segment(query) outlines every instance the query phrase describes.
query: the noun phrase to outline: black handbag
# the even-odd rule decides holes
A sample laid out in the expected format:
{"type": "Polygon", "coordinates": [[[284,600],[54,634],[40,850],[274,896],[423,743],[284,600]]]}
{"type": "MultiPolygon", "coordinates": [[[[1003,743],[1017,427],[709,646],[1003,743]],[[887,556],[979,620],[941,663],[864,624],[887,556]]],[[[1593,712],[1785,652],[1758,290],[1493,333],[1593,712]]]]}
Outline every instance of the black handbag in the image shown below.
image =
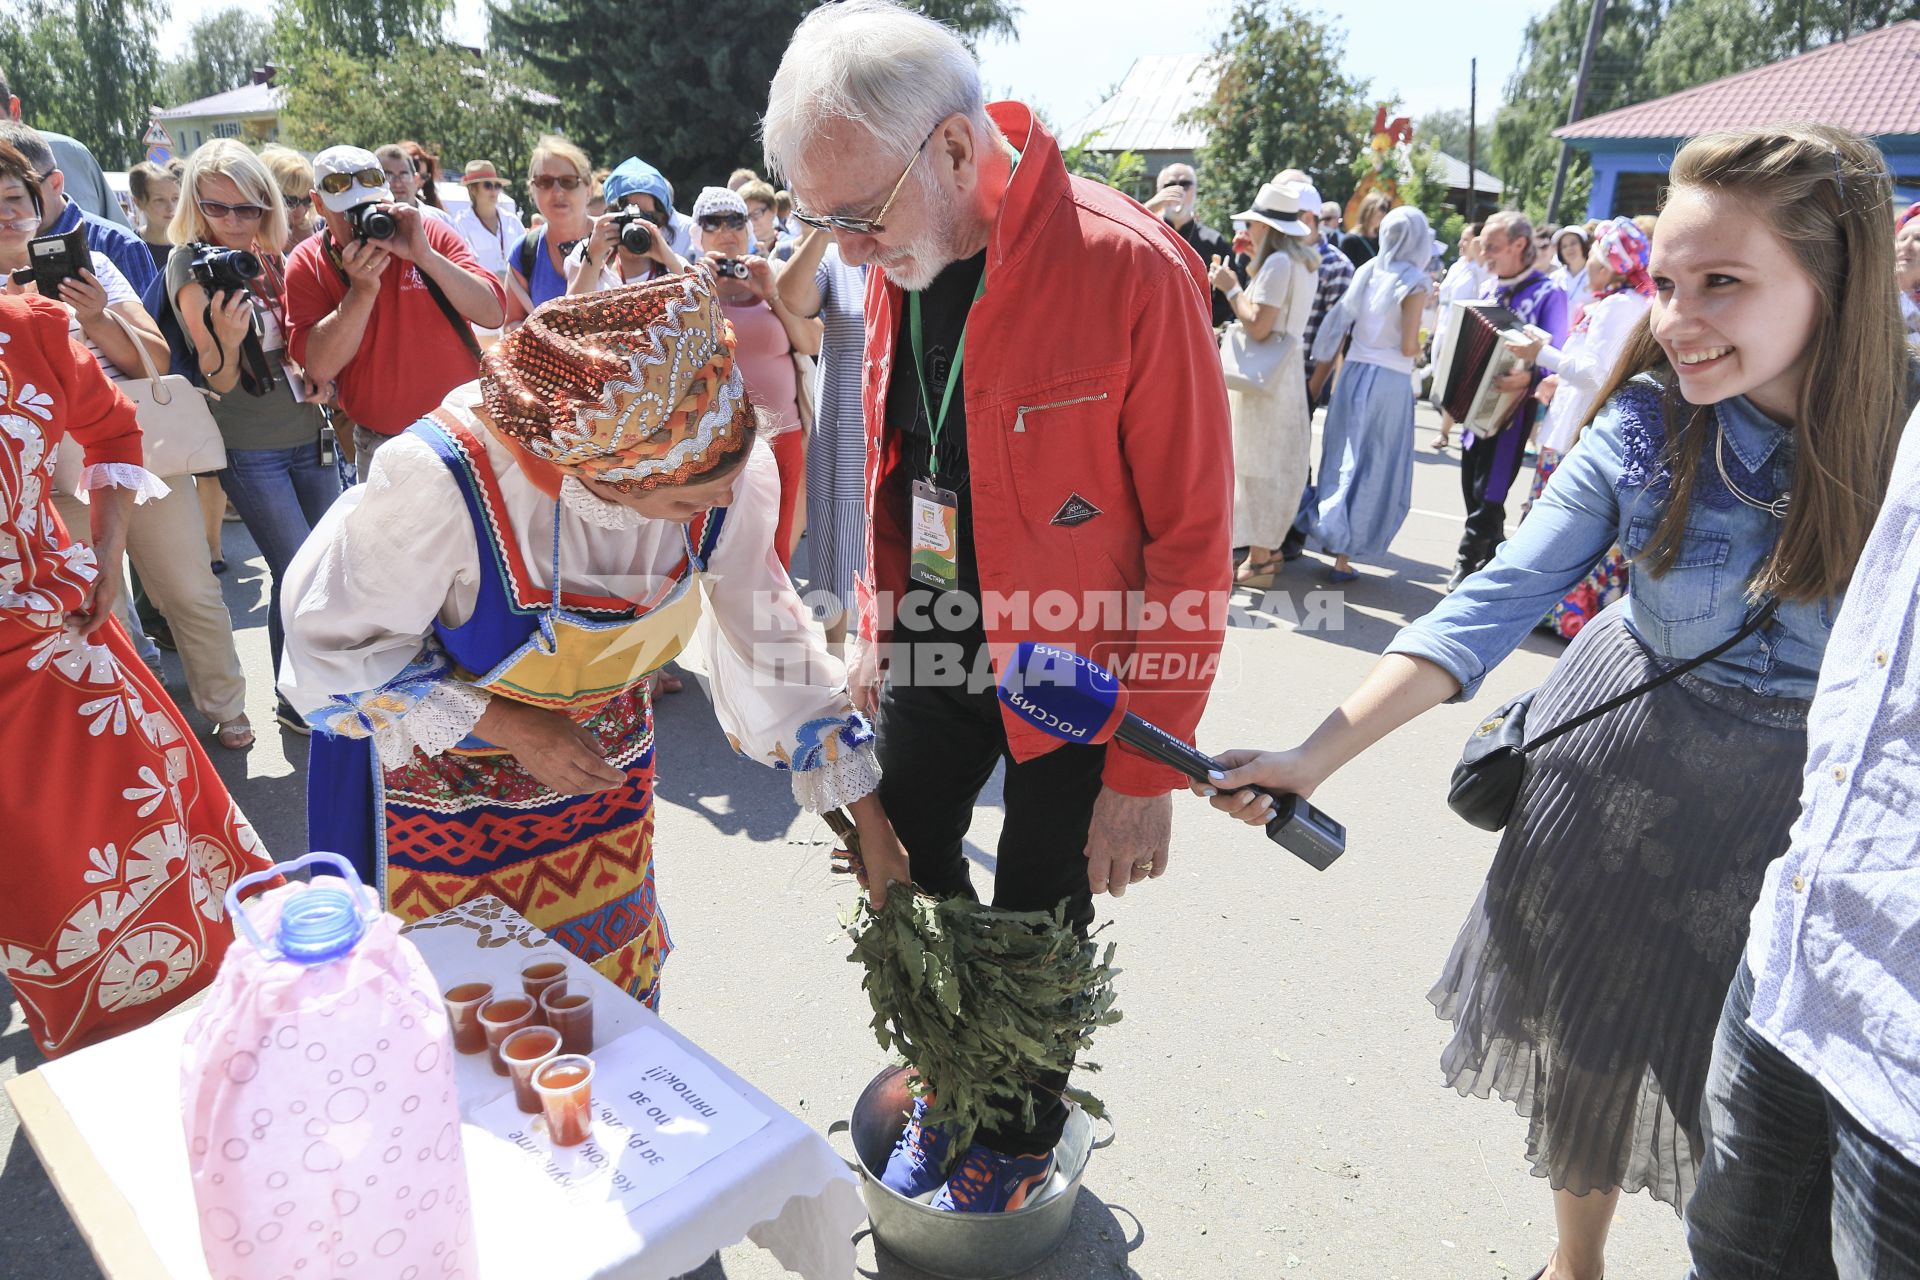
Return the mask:
{"type": "Polygon", "coordinates": [[[1528,753],[1717,658],[1768,623],[1777,608],[1777,601],[1771,598],[1730,638],[1707,652],[1664,671],[1657,676],[1565,722],[1530,742],[1526,740],[1526,716],[1538,689],[1527,691],[1501,707],[1473,730],[1452,773],[1447,800],[1452,810],[1476,827],[1490,831],[1502,830],[1509,820],[1523,783],[1528,753]]]}

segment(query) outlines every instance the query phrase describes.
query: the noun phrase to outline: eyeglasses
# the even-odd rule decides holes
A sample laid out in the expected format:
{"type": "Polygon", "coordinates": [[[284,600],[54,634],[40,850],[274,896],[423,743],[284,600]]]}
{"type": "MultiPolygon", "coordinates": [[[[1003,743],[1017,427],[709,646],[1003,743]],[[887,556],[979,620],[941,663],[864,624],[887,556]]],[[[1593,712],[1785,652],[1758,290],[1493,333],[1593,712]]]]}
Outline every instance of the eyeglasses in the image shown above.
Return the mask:
{"type": "Polygon", "coordinates": [[[573,191],[586,184],[588,180],[577,176],[538,175],[529,179],[530,185],[535,189],[544,191],[556,187],[569,192],[573,191]]]}
{"type": "Polygon", "coordinates": [[[339,194],[349,191],[356,182],[363,188],[378,189],[386,184],[386,174],[379,168],[370,168],[352,172],[332,172],[320,177],[317,184],[322,193],[339,194]]]}
{"type": "Polygon", "coordinates": [[[884,220],[921,155],[945,118],[926,135],[874,218],[867,219],[837,215],[815,215],[802,211],[797,205],[793,211],[794,219],[817,229],[874,237],[885,232],[884,220]]]}
{"type": "Polygon", "coordinates": [[[202,213],[211,220],[217,221],[231,218],[250,223],[259,221],[267,211],[265,207],[252,204],[229,204],[217,201],[201,200],[196,203],[202,213]]]}
{"type": "Polygon", "coordinates": [[[698,226],[704,233],[720,230],[743,230],[747,225],[747,216],[736,213],[703,215],[697,221],[698,226]]]}
{"type": "Polygon", "coordinates": [[[1195,187],[1197,182],[1193,179],[1178,178],[1168,180],[1160,184],[1161,190],[1177,187],[1191,189],[1195,187]]]}

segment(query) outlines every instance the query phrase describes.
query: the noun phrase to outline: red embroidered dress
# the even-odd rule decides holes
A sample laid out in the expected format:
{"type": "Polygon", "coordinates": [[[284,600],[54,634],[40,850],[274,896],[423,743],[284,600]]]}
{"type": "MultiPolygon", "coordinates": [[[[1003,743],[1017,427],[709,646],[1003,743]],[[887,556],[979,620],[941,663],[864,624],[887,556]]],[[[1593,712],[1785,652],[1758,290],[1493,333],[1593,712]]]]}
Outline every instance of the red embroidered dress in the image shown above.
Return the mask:
{"type": "Polygon", "coordinates": [[[0,818],[6,837],[0,865],[0,961],[41,1051],[52,1057],[149,1021],[208,983],[232,934],[222,897],[233,879],[270,865],[258,840],[160,683],[137,657],[117,620],[84,642],[63,627],[64,614],[81,606],[96,572],[91,550],[72,544],[48,500],[56,446],[69,432],[84,446],[88,486],[111,468],[114,482],[142,479],[140,435],[132,405],[69,338],[66,308],[30,295],[0,298],[0,748],[0,818]]]}

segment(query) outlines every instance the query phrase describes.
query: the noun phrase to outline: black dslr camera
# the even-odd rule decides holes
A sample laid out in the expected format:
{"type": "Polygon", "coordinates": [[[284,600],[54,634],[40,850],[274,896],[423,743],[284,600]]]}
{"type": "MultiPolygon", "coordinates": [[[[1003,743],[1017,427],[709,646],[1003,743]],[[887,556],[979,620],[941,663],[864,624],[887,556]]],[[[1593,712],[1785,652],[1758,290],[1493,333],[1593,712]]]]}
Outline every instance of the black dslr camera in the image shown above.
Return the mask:
{"type": "Polygon", "coordinates": [[[745,280],[749,278],[749,271],[747,265],[743,260],[724,258],[713,261],[712,266],[715,273],[719,277],[745,280]]]}
{"type": "Polygon", "coordinates": [[[631,254],[644,255],[651,250],[654,240],[654,231],[650,220],[640,211],[625,211],[611,215],[611,220],[618,228],[620,245],[631,254]]]}
{"type": "Polygon", "coordinates": [[[244,289],[263,272],[261,263],[254,253],[206,244],[195,245],[190,265],[191,278],[209,292],[233,292],[244,289]]]}
{"type": "Polygon", "coordinates": [[[385,240],[393,238],[399,231],[397,220],[391,211],[378,202],[359,205],[347,210],[345,215],[356,238],[363,240],[385,240]]]}

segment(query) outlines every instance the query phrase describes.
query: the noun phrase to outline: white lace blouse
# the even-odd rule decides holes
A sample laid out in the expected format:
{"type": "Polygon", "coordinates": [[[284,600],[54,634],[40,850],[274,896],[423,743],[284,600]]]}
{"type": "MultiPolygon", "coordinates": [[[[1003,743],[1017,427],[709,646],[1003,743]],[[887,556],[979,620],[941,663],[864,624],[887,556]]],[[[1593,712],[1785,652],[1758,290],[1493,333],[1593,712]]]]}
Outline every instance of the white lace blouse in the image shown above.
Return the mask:
{"type": "MultiPolygon", "coordinates": [[[[436,756],[468,736],[491,696],[457,678],[431,631],[436,620],[454,628],[471,618],[479,586],[481,550],[460,487],[428,443],[405,434],[382,447],[367,484],[350,489],[317,525],[288,570],[282,589],[286,639],[279,686],[293,706],[322,731],[372,737],[385,765],[396,768],[416,750],[436,756]]],[[[848,701],[843,665],[829,653],[771,547],[780,483],[771,452],[760,443],[742,470],[728,514],[700,584],[704,599],[697,640],[711,662],[711,695],[720,723],[742,755],[792,772],[795,799],[813,813],[843,805],[874,790],[879,778],[871,728],[848,701]]],[[[559,554],[564,592],[639,601],[655,595],[683,560],[684,526],[641,517],[571,484],[563,486],[559,554]]],[[[478,384],[468,384],[447,401],[484,443],[529,578],[544,592],[550,591],[555,505],[526,478],[506,450],[469,412],[478,402],[478,384]]]]}

